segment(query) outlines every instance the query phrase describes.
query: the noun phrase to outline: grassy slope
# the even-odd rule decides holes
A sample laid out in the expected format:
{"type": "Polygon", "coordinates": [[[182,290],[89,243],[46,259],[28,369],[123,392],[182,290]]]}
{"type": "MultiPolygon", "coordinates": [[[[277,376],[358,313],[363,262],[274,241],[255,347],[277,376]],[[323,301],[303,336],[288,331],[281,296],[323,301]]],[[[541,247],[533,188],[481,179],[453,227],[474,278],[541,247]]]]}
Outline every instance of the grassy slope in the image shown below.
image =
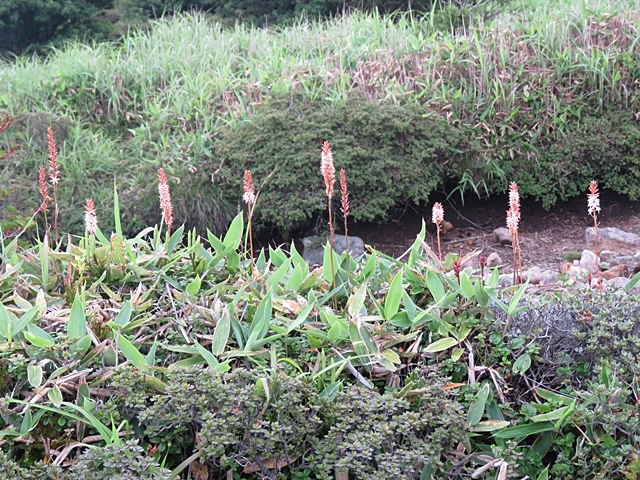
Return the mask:
{"type": "MultiPolygon", "coordinates": [[[[536,2],[513,13],[505,12],[491,23],[478,23],[455,35],[435,29],[432,16],[419,20],[406,15],[388,19],[375,15],[354,15],[324,24],[304,23],[278,31],[257,30],[240,26],[227,31],[199,16],[185,16],[157,23],[149,33],[133,33],[117,45],[85,46],[73,43],[44,60],[22,59],[0,68],[0,105],[16,116],[29,112],[51,112],[74,122],[62,151],[66,177],[61,188],[68,199],[66,216],[69,227],[79,229],[81,217],[74,213],[87,195],[96,197],[99,209],[109,210],[112,177],[119,178],[129,225],[134,228],[154,220],[154,192],[149,179],[158,165],[166,165],[176,180],[211,155],[211,140],[220,129],[249,119],[253,109],[275,96],[296,92],[323,103],[336,104],[357,93],[369,98],[395,102],[421,102],[427,113],[475,127],[488,147],[478,162],[487,173],[496,172],[500,158],[533,153],[511,145],[533,145],[540,137],[561,132],[569,122],[579,120],[583,109],[593,112],[609,105],[628,107],[636,95],[636,66],[640,59],[636,46],[637,2],[610,0],[596,2],[536,2]]],[[[9,203],[26,196],[25,177],[32,179],[44,153],[34,146],[23,149],[18,161],[25,169],[5,168],[2,183],[21,186],[9,189],[9,203]]]]}

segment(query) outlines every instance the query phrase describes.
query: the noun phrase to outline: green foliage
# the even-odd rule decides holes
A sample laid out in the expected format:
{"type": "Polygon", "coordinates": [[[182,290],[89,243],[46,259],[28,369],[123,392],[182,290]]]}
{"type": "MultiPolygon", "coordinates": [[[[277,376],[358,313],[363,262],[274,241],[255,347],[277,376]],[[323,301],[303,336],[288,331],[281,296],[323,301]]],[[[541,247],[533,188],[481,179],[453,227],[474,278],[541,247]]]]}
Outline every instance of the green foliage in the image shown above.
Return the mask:
{"type": "Polygon", "coordinates": [[[172,474],[168,469],[160,468],[155,460],[147,454],[137,441],[128,441],[119,445],[113,444],[102,447],[88,449],[79,457],[78,461],[70,470],[64,480],[101,480],[107,478],[111,480],[127,480],[131,479],[142,480],[169,480],[172,474]]]}
{"type": "Polygon", "coordinates": [[[393,217],[394,209],[413,203],[427,202],[430,194],[464,164],[465,156],[459,153],[474,148],[463,132],[439,118],[424,117],[422,108],[416,105],[400,105],[359,100],[350,101],[331,107],[305,102],[270,103],[255,112],[250,121],[222,131],[215,145],[215,158],[224,160],[217,181],[240,196],[243,170],[250,169],[256,182],[265,181],[256,213],[260,224],[287,230],[315,223],[315,218],[326,202],[319,172],[321,145],[324,140],[330,141],[337,170],[344,167],[347,172],[352,214],[355,221],[377,220],[383,221],[393,217]]]}
{"type": "Polygon", "coordinates": [[[557,136],[554,142],[540,150],[538,161],[506,166],[508,171],[512,170],[521,192],[542,201],[545,206],[553,205],[558,199],[565,200],[583,193],[584,187],[592,179],[596,178],[613,191],[627,196],[632,200],[640,200],[640,159],[637,148],[640,137],[640,123],[630,110],[613,110],[602,115],[586,117],[580,121],[574,121],[569,124],[565,133],[557,136]]]}
{"type": "Polygon", "coordinates": [[[15,53],[20,53],[30,48],[42,47],[52,41],[67,39],[74,36],[81,36],[89,34],[93,37],[97,36],[95,30],[101,26],[95,15],[101,10],[110,7],[113,0],[66,0],[53,2],[42,0],[7,0],[0,3],[0,44],[3,50],[15,53]]]}
{"type": "Polygon", "coordinates": [[[381,395],[358,387],[353,387],[335,397],[331,407],[323,410],[330,428],[318,445],[311,461],[319,479],[332,479],[335,472],[348,471],[357,478],[384,480],[389,478],[406,479],[420,478],[422,472],[427,471],[438,479],[444,473],[442,455],[449,448],[454,448],[464,437],[464,416],[459,404],[449,398],[442,389],[443,385],[435,376],[431,375],[417,385],[415,392],[406,392],[410,399],[388,394],[381,395]]]}

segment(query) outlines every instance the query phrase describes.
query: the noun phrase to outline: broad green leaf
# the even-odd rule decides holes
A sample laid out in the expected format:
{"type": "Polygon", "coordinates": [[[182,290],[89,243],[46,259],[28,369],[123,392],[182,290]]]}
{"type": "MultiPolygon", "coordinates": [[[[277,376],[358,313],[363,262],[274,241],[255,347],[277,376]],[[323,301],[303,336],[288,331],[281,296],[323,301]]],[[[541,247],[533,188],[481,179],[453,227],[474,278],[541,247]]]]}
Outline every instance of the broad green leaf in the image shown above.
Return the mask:
{"type": "Polygon", "coordinates": [[[469,430],[473,432],[490,432],[502,429],[508,426],[510,422],[503,420],[483,420],[474,425],[469,427],[469,430]]]}
{"type": "Polygon", "coordinates": [[[460,288],[464,296],[469,300],[474,299],[476,291],[470,278],[467,272],[463,271],[460,275],[460,288]]]}
{"type": "Polygon", "coordinates": [[[291,261],[289,258],[278,267],[269,276],[266,282],[268,288],[272,288],[279,284],[285,276],[291,269],[291,261]]]}
{"type": "Polygon", "coordinates": [[[548,480],[549,478],[549,468],[548,466],[538,475],[537,480],[548,480]]]}
{"type": "Polygon", "coordinates": [[[272,303],[271,290],[268,290],[267,293],[257,308],[249,330],[249,336],[244,350],[252,351],[254,347],[253,346],[254,342],[264,339],[269,329],[272,315],[272,303]]]}
{"type": "Polygon", "coordinates": [[[39,307],[36,305],[28,310],[22,315],[18,321],[13,324],[12,329],[12,335],[15,336],[27,326],[31,321],[35,315],[39,311],[39,307]]]}
{"type": "Polygon", "coordinates": [[[32,387],[36,388],[40,387],[42,383],[43,373],[42,368],[38,365],[29,365],[27,368],[28,381],[32,387]]]}
{"type": "Polygon", "coordinates": [[[525,292],[528,286],[529,282],[528,281],[520,286],[513,296],[509,303],[507,314],[511,317],[517,313],[517,306],[521,298],[525,292]]]}
{"type": "Polygon", "coordinates": [[[76,292],[75,298],[71,310],[69,319],[67,325],[67,333],[70,338],[79,338],[83,337],[87,334],[86,319],[86,314],[84,296],[81,292],[76,292]]]}
{"type": "Polygon", "coordinates": [[[560,394],[544,389],[540,388],[536,388],[536,393],[542,398],[550,402],[567,405],[571,404],[575,398],[560,394]]]}
{"type": "Polygon", "coordinates": [[[426,279],[427,286],[436,303],[438,302],[444,297],[445,293],[444,286],[442,282],[437,273],[430,269],[427,270],[426,279]]]}
{"type": "Polygon", "coordinates": [[[336,258],[336,254],[331,247],[329,241],[325,244],[323,259],[322,276],[325,281],[329,283],[333,283],[333,275],[338,273],[338,266],[339,264],[336,258]]]}
{"type": "Polygon", "coordinates": [[[484,383],[481,389],[477,393],[474,400],[469,408],[468,414],[467,421],[468,426],[473,426],[479,423],[485,411],[486,403],[490,392],[490,388],[488,383],[484,383]]]}
{"type": "Polygon", "coordinates": [[[347,311],[350,317],[352,317],[360,313],[366,297],[367,285],[368,284],[364,283],[352,294],[347,303],[347,311]]]}
{"type": "Polygon", "coordinates": [[[119,199],[117,191],[117,183],[114,178],[114,198],[113,203],[114,209],[114,213],[115,231],[118,236],[122,238],[122,229],[121,225],[120,212],[119,199]]]}
{"type": "Polygon", "coordinates": [[[384,305],[384,316],[387,321],[391,319],[398,311],[403,291],[402,281],[403,279],[403,272],[401,269],[391,281],[384,305]]]}
{"type": "Polygon", "coordinates": [[[308,306],[303,309],[295,320],[287,327],[286,331],[287,335],[299,327],[308,319],[311,312],[315,306],[315,302],[310,302],[308,306]]]}
{"type": "Polygon", "coordinates": [[[522,375],[530,368],[532,361],[530,354],[524,353],[517,358],[513,365],[513,372],[522,375]]]}
{"type": "Polygon", "coordinates": [[[446,350],[458,344],[458,342],[454,338],[446,337],[432,343],[425,348],[425,352],[430,353],[434,353],[446,350]]]}
{"type": "Polygon", "coordinates": [[[222,241],[225,246],[225,248],[234,251],[238,249],[241,243],[244,226],[243,214],[239,213],[234,219],[231,223],[222,241]]]}
{"type": "Polygon", "coordinates": [[[212,347],[212,353],[215,355],[221,355],[225,350],[230,332],[231,324],[231,317],[228,308],[224,307],[213,334],[212,347]]]}
{"type": "Polygon", "coordinates": [[[626,293],[630,292],[640,281],[640,272],[636,273],[630,280],[629,279],[623,288],[623,291],[626,293]]]}
{"type": "Polygon", "coordinates": [[[154,343],[145,357],[145,361],[147,365],[151,366],[155,365],[155,357],[158,345],[158,341],[154,341],[154,343]]]}
{"type": "Polygon", "coordinates": [[[117,326],[123,326],[127,325],[130,321],[132,313],[132,306],[131,301],[127,301],[122,308],[113,321],[117,326]]]}
{"type": "Polygon", "coordinates": [[[166,243],[166,255],[172,255],[174,251],[177,246],[182,240],[184,229],[184,225],[182,225],[173,232],[169,238],[166,243]]]}
{"type": "Polygon", "coordinates": [[[539,423],[535,423],[510,427],[494,433],[494,437],[507,439],[510,438],[525,437],[529,435],[538,434],[547,431],[555,431],[552,422],[541,422],[539,423]]]}
{"type": "Polygon", "coordinates": [[[44,240],[41,244],[39,241],[39,251],[41,271],[41,275],[42,287],[46,289],[49,282],[49,242],[48,233],[45,233],[44,240]]]}
{"type": "Polygon", "coordinates": [[[20,429],[20,435],[25,438],[28,438],[29,432],[33,426],[33,420],[30,407],[26,409],[20,429]]]}
{"type": "Polygon", "coordinates": [[[557,409],[551,412],[542,414],[536,415],[530,418],[531,421],[536,422],[549,422],[556,421],[562,418],[570,407],[571,406],[566,406],[557,409]]]}
{"type": "Polygon", "coordinates": [[[199,276],[198,276],[187,285],[185,291],[189,294],[195,296],[199,293],[201,286],[201,280],[199,276]]]}
{"type": "Polygon", "coordinates": [[[39,327],[33,324],[29,324],[27,327],[28,331],[24,333],[26,339],[35,346],[41,348],[47,348],[51,346],[55,343],[52,337],[45,331],[39,327]]]}
{"type": "Polygon", "coordinates": [[[464,352],[464,349],[457,347],[453,349],[451,355],[452,360],[457,361],[459,360],[464,352]]]}
{"type": "Polygon", "coordinates": [[[12,342],[12,323],[9,316],[9,312],[6,309],[2,303],[0,303],[0,336],[4,337],[8,342],[12,342]]]}
{"type": "Polygon", "coordinates": [[[327,333],[327,337],[330,342],[335,343],[342,338],[342,330],[341,325],[337,322],[335,322],[328,331],[327,333]]]}
{"type": "Polygon", "coordinates": [[[209,243],[214,250],[217,256],[218,255],[220,254],[224,251],[225,247],[224,243],[216,236],[211,232],[207,229],[207,238],[209,242],[209,243]]]}
{"type": "Polygon", "coordinates": [[[388,349],[381,352],[382,356],[394,364],[400,364],[401,360],[399,356],[394,350],[388,349]]]}
{"type": "Polygon", "coordinates": [[[195,340],[194,344],[199,353],[204,359],[211,368],[216,368],[219,363],[215,356],[196,341],[195,340]]]}
{"type": "Polygon", "coordinates": [[[57,407],[58,407],[62,404],[63,400],[62,392],[58,386],[59,385],[54,385],[51,389],[47,394],[48,397],[51,402],[57,407]]]}
{"type": "Polygon", "coordinates": [[[120,335],[118,339],[118,346],[120,350],[126,359],[133,365],[137,367],[146,369],[147,367],[146,359],[140,352],[128,339],[121,335],[120,335]]]}

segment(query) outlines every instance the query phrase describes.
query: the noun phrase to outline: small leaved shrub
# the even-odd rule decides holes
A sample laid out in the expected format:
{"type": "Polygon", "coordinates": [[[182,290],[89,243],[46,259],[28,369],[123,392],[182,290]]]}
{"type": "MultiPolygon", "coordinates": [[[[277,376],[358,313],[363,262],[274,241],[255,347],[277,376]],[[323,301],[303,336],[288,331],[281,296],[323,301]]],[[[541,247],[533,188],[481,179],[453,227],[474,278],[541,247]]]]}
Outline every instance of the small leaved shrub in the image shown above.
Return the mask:
{"type": "Polygon", "coordinates": [[[348,173],[352,216],[355,221],[383,221],[393,216],[395,209],[428,201],[430,194],[449,176],[462,169],[464,160],[473,156],[476,146],[464,132],[449,124],[441,117],[425,118],[425,109],[418,105],[399,105],[360,100],[348,100],[343,104],[331,107],[292,99],[267,104],[255,113],[251,120],[237,127],[224,130],[215,144],[215,156],[217,164],[203,170],[212,171],[223,162],[215,181],[237,197],[241,191],[242,172],[250,168],[257,183],[265,180],[257,210],[258,220],[262,226],[275,226],[287,230],[312,224],[324,206],[322,182],[319,172],[321,143],[330,139],[337,168],[345,168],[348,173]]]}
{"type": "Polygon", "coordinates": [[[390,393],[382,395],[359,387],[352,387],[336,396],[330,408],[324,411],[330,426],[329,431],[320,442],[313,456],[313,462],[316,466],[319,478],[330,479],[335,471],[348,471],[359,479],[383,480],[393,478],[400,480],[424,478],[420,474],[427,472],[427,477],[443,473],[441,455],[446,449],[455,447],[464,437],[464,416],[460,405],[449,397],[443,389],[443,383],[429,376],[427,382],[414,392],[409,392],[410,397],[398,398],[390,393]]]}

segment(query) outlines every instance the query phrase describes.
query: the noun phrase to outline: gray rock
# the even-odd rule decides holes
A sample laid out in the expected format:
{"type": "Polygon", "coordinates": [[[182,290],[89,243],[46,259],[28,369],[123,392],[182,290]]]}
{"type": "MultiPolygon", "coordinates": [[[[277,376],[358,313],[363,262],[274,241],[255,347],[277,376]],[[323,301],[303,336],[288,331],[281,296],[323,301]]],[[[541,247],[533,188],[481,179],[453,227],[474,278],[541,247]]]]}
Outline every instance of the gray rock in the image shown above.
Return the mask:
{"type": "Polygon", "coordinates": [[[622,289],[627,283],[628,281],[629,280],[623,277],[616,277],[606,282],[611,286],[612,286],[617,289],[622,289]]]}
{"type": "Polygon", "coordinates": [[[493,230],[493,238],[494,242],[499,243],[502,245],[512,245],[513,239],[507,227],[501,227],[493,230]]]}
{"type": "MultiPolygon", "coordinates": [[[[302,257],[311,265],[322,265],[324,256],[324,250],[325,246],[328,241],[328,236],[312,236],[301,239],[304,247],[302,257]]],[[[358,257],[364,253],[364,242],[360,237],[350,236],[348,238],[350,254],[354,257],[358,257]]],[[[346,236],[335,234],[333,246],[336,253],[340,254],[344,252],[346,248],[346,236]]]]}
{"type": "MultiPolygon", "coordinates": [[[[620,229],[615,227],[598,228],[598,248],[601,250],[608,250],[617,252],[618,254],[629,255],[633,255],[640,250],[640,236],[620,229]]],[[[593,248],[595,241],[594,228],[590,227],[586,229],[586,236],[587,248],[593,248]]]]}
{"type": "Polygon", "coordinates": [[[485,265],[490,268],[492,268],[500,265],[503,263],[501,258],[499,254],[495,252],[493,252],[487,257],[485,265]]]}
{"type": "Polygon", "coordinates": [[[584,250],[582,253],[579,265],[583,269],[593,274],[597,273],[597,257],[595,253],[589,250],[584,250]]]}
{"type": "Polygon", "coordinates": [[[523,273],[523,277],[525,280],[528,279],[531,285],[537,285],[541,283],[542,277],[542,272],[541,268],[536,266],[528,270],[523,273]]]}
{"type": "Polygon", "coordinates": [[[499,286],[506,288],[507,287],[513,286],[514,282],[513,281],[513,276],[512,272],[507,274],[503,274],[499,275],[499,280],[498,282],[499,286]]]}
{"type": "Polygon", "coordinates": [[[550,286],[557,285],[559,273],[550,270],[546,270],[542,273],[541,278],[539,284],[542,286],[550,286]]]}
{"type": "Polygon", "coordinates": [[[599,256],[602,262],[610,262],[619,255],[615,252],[608,250],[601,250],[603,251],[599,252],[599,256]]]}
{"type": "Polygon", "coordinates": [[[634,255],[628,255],[618,256],[614,258],[609,262],[612,267],[619,265],[625,265],[629,272],[636,272],[640,271],[640,252],[634,255]]]}

